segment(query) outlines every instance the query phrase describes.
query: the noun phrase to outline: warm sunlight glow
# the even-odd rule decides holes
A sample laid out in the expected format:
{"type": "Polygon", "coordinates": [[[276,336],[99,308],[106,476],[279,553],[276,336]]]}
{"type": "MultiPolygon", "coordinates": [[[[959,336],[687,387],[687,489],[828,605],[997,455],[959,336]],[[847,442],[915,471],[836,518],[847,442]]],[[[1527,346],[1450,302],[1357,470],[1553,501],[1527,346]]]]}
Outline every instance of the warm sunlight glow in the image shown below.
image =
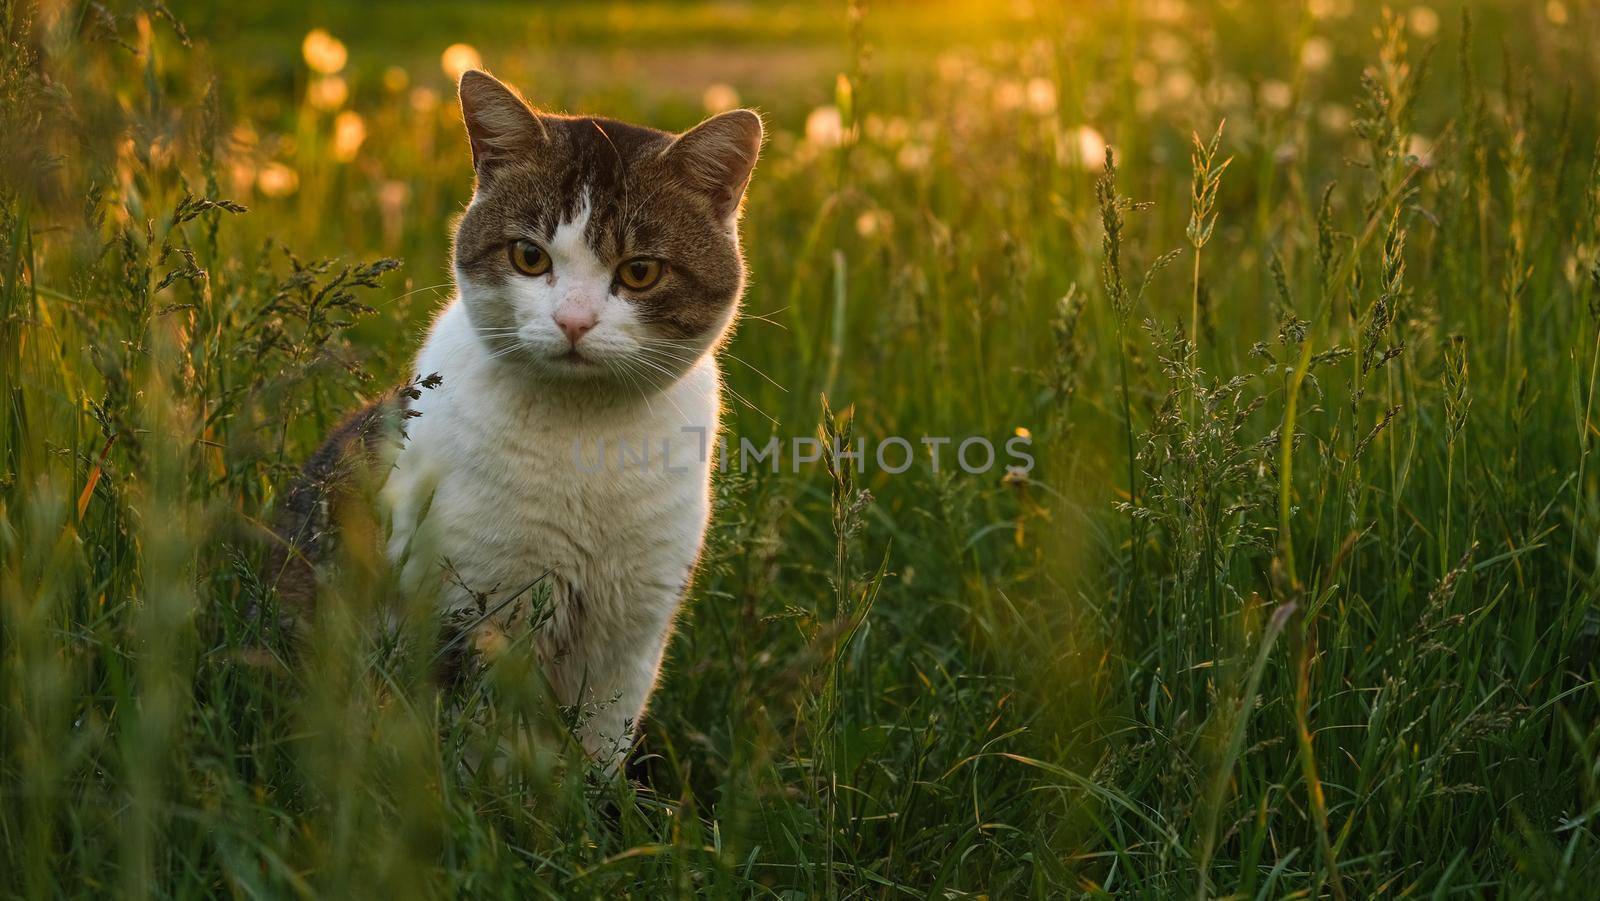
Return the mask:
{"type": "Polygon", "coordinates": [[[807,116],[804,129],[806,141],[820,147],[834,147],[841,143],[843,135],[842,117],[839,108],[830,104],[813,109],[807,116]]]}
{"type": "Polygon", "coordinates": [[[1104,168],[1104,161],[1107,144],[1101,133],[1091,126],[1081,125],[1069,130],[1060,145],[1061,162],[1091,171],[1099,171],[1104,168]]]}
{"type": "Polygon", "coordinates": [[[367,136],[366,125],[361,115],[351,110],[345,110],[336,117],[333,144],[333,154],[335,159],[342,162],[347,162],[354,159],[367,136]]]}
{"type": "Polygon", "coordinates": [[[295,170],[279,162],[271,162],[262,168],[257,177],[257,187],[264,196],[276,198],[291,195],[298,189],[299,178],[295,170]]]}
{"type": "Polygon", "coordinates": [[[716,83],[707,87],[702,95],[702,103],[705,110],[708,114],[715,114],[738,108],[740,101],[739,93],[731,86],[724,83],[716,83]]]}
{"type": "Polygon", "coordinates": [[[1301,49],[1300,58],[1302,64],[1306,70],[1314,72],[1326,69],[1333,59],[1333,48],[1331,43],[1326,37],[1315,36],[1306,40],[1301,49]]]}
{"type": "Polygon", "coordinates": [[[1054,83],[1047,78],[1036,76],[1029,80],[1026,86],[1026,104],[1030,112],[1044,117],[1055,112],[1057,104],[1057,97],[1054,83]]]}
{"type": "Polygon", "coordinates": [[[1411,30],[1420,37],[1425,38],[1433,37],[1438,31],[1441,23],[1440,15],[1429,6],[1416,6],[1411,9],[1408,15],[1408,23],[1411,30]]]}
{"type": "Polygon", "coordinates": [[[482,58],[478,51],[470,45],[463,43],[455,43],[446,48],[441,55],[441,65],[443,72],[453,80],[459,80],[464,73],[472,69],[481,68],[482,64],[482,58]]]}
{"type": "Polygon", "coordinates": [[[666,0],[207,3],[166,0],[0,0],[0,797],[0,897],[131,896],[749,896],[1219,897],[1554,896],[1600,884],[1600,119],[1600,0],[666,0]]]}
{"type": "Polygon", "coordinates": [[[338,73],[345,67],[348,57],[347,49],[344,44],[324,29],[316,28],[307,33],[302,44],[302,53],[306,63],[314,71],[327,75],[338,73]]]}
{"type": "Polygon", "coordinates": [[[348,84],[341,76],[331,75],[315,79],[308,88],[308,101],[315,108],[323,110],[334,110],[342,107],[348,98],[349,92],[348,84]]]}
{"type": "Polygon", "coordinates": [[[398,65],[391,65],[385,69],[383,76],[383,84],[386,90],[392,93],[398,93],[404,90],[409,86],[410,78],[408,71],[403,67],[398,65]]]}

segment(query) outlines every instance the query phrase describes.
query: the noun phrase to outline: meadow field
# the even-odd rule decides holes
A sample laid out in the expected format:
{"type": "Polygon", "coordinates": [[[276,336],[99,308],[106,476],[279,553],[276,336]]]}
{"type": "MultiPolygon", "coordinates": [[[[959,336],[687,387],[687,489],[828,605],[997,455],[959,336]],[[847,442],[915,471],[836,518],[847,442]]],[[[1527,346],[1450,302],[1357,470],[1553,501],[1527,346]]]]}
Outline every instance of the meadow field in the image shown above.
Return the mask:
{"type": "Polygon", "coordinates": [[[1587,464],[1600,433],[1600,11],[1587,0],[1231,0],[726,2],[170,3],[0,0],[0,897],[215,897],[1593,897],[1600,880],[1600,467],[1587,464]],[[285,487],[328,430],[364,400],[403,382],[429,320],[450,297],[449,234],[473,186],[453,79],[481,64],[543,106],[681,129],[736,104],[761,109],[768,135],[742,220],[751,273],[742,322],[722,356],[733,439],[911,440],[919,458],[905,473],[833,460],[721,473],[712,530],[633,764],[620,776],[587,764],[543,690],[523,632],[483,646],[459,682],[439,683],[437,619],[403,595],[384,561],[352,551],[331,571],[307,638],[286,632],[265,561],[285,487]],[[1033,468],[966,472],[954,450],[967,438],[1030,440],[1033,468]]]}

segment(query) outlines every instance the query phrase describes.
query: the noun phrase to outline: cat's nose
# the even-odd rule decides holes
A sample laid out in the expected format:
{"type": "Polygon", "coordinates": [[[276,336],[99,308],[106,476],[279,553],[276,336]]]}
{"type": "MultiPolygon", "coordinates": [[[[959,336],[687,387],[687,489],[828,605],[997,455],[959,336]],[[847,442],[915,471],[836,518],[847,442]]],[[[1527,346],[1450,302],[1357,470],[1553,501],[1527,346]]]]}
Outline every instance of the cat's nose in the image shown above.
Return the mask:
{"type": "Polygon", "coordinates": [[[579,340],[597,324],[598,316],[594,311],[578,309],[560,309],[552,314],[555,322],[568,339],[571,344],[575,346],[579,340]]]}

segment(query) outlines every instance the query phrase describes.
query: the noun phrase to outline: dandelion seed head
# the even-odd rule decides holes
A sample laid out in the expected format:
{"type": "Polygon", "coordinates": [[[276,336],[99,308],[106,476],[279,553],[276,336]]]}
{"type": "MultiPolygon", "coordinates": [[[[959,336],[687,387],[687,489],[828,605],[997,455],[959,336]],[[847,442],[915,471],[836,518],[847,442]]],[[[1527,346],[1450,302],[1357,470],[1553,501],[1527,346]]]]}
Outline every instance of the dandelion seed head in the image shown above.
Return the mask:
{"type": "Polygon", "coordinates": [[[993,104],[996,110],[1002,112],[1010,112],[1016,110],[1022,106],[1026,98],[1025,89],[1021,82],[1012,80],[1003,80],[995,88],[993,98],[993,104]]]}
{"type": "Polygon", "coordinates": [[[967,66],[967,62],[961,55],[951,52],[947,52],[940,55],[935,62],[935,67],[940,79],[948,83],[955,83],[961,81],[967,66]]]}
{"type": "Polygon", "coordinates": [[[378,205],[384,240],[390,246],[396,246],[402,241],[405,220],[404,212],[411,195],[410,187],[405,181],[391,179],[383,182],[377,192],[378,205]]]}
{"type": "Polygon", "coordinates": [[[834,105],[825,105],[813,109],[808,115],[804,127],[805,141],[817,147],[834,147],[839,145],[843,138],[843,125],[840,110],[834,105]]]}
{"type": "Polygon", "coordinates": [[[855,224],[857,234],[865,239],[889,233],[892,229],[893,217],[888,212],[880,209],[873,209],[862,212],[857,218],[855,224]]]}
{"type": "Polygon", "coordinates": [[[1247,82],[1235,76],[1225,76],[1217,78],[1212,87],[1216,104],[1224,110],[1243,110],[1248,106],[1250,99],[1250,88],[1247,82]]]}
{"type": "Polygon", "coordinates": [[[383,76],[383,85],[386,90],[392,93],[398,93],[409,87],[410,79],[409,73],[403,66],[391,65],[385,69],[383,76]]]}
{"type": "Polygon", "coordinates": [[[348,61],[348,53],[344,44],[323,28],[315,28],[307,33],[302,43],[302,55],[309,68],[324,75],[332,75],[342,71],[348,61]]]}
{"type": "Polygon", "coordinates": [[[1349,130],[1352,120],[1351,110],[1341,104],[1329,102],[1319,106],[1317,113],[1317,120],[1322,127],[1330,132],[1341,133],[1349,130]]]}
{"type": "Polygon", "coordinates": [[[367,136],[367,128],[361,115],[353,110],[346,110],[339,113],[334,122],[333,155],[336,160],[346,162],[353,160],[359,151],[367,136]]]}
{"type": "Polygon", "coordinates": [[[903,144],[911,135],[911,124],[906,118],[899,116],[889,117],[884,127],[883,140],[892,145],[903,144]]]}
{"type": "Polygon", "coordinates": [[[478,51],[469,44],[455,43],[447,47],[441,55],[440,62],[443,72],[454,81],[459,80],[468,70],[482,68],[482,58],[478,51]]]}
{"type": "Polygon", "coordinates": [[[247,193],[256,184],[257,170],[253,161],[246,156],[238,156],[231,159],[228,164],[228,173],[233,192],[240,195],[247,193]]]}
{"type": "Polygon", "coordinates": [[[409,99],[413,111],[424,114],[433,112],[439,106],[440,100],[438,92],[425,86],[418,86],[411,91],[409,99]]]}
{"type": "Polygon", "coordinates": [[[1042,77],[1034,77],[1027,82],[1026,89],[1026,105],[1030,112],[1042,116],[1049,115],[1055,111],[1057,103],[1057,98],[1055,86],[1050,80],[1042,77]]]}
{"type": "Polygon", "coordinates": [[[1301,49],[1300,60],[1303,67],[1309,71],[1322,71],[1329,66],[1333,58],[1333,50],[1331,42],[1326,37],[1314,36],[1306,40],[1301,49]]]}
{"type": "Polygon", "coordinates": [[[702,94],[702,105],[707,114],[715,114],[729,111],[738,107],[740,103],[740,97],[736,89],[726,83],[714,83],[705,88],[702,94]]]}
{"type": "Polygon", "coordinates": [[[1188,48],[1183,40],[1170,32],[1161,31],[1153,34],[1150,40],[1150,55],[1159,63],[1170,65],[1180,64],[1186,60],[1188,53],[1188,48]]]}
{"type": "Polygon", "coordinates": [[[1282,111],[1288,109],[1293,101],[1293,88],[1287,83],[1277,79],[1268,79],[1260,84],[1260,98],[1263,105],[1268,108],[1275,111],[1282,111]]]}
{"type": "Polygon", "coordinates": [[[283,163],[274,161],[268,163],[261,168],[257,176],[257,188],[266,197],[279,198],[291,195],[298,189],[299,181],[298,172],[283,163]]]}
{"type": "Polygon", "coordinates": [[[1183,69],[1173,69],[1166,74],[1161,81],[1160,90],[1162,99],[1174,106],[1181,105],[1190,100],[1196,90],[1196,84],[1193,76],[1183,69]]]}
{"type": "Polygon", "coordinates": [[[1094,172],[1101,171],[1104,167],[1104,161],[1107,144],[1101,133],[1090,125],[1080,125],[1067,130],[1063,138],[1058,144],[1058,161],[1063,164],[1094,172]]]}
{"type": "Polygon", "coordinates": [[[1354,0],[1310,0],[1308,7],[1312,16],[1317,19],[1324,19],[1347,18],[1354,12],[1354,0]]]}
{"type": "Polygon", "coordinates": [[[311,106],[320,110],[334,110],[343,106],[349,95],[348,83],[339,75],[326,75],[313,80],[308,88],[307,99],[311,106]]]}
{"type": "Polygon", "coordinates": [[[1431,37],[1438,32],[1440,25],[1440,16],[1435,10],[1427,6],[1415,6],[1408,12],[1407,22],[1411,31],[1418,36],[1424,38],[1431,37]]]}
{"type": "Polygon", "coordinates": [[[901,171],[912,172],[918,172],[926,170],[931,163],[932,151],[927,145],[919,143],[908,143],[901,147],[896,156],[896,162],[901,171]]]}

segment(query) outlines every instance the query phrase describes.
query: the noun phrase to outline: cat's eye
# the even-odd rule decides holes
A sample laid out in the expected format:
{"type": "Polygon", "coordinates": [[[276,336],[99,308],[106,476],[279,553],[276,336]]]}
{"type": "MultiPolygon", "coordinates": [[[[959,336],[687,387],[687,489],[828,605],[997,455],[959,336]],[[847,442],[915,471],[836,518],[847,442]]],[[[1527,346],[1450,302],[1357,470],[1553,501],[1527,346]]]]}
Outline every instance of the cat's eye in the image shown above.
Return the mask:
{"type": "Polygon", "coordinates": [[[548,273],[551,268],[551,261],[547,252],[537,244],[531,241],[519,239],[512,242],[509,246],[509,255],[512,265],[522,274],[536,276],[548,273]]]}
{"type": "Polygon", "coordinates": [[[657,259],[639,258],[624,262],[617,269],[617,277],[623,285],[632,290],[641,290],[649,288],[660,279],[663,269],[662,263],[657,259]]]}

